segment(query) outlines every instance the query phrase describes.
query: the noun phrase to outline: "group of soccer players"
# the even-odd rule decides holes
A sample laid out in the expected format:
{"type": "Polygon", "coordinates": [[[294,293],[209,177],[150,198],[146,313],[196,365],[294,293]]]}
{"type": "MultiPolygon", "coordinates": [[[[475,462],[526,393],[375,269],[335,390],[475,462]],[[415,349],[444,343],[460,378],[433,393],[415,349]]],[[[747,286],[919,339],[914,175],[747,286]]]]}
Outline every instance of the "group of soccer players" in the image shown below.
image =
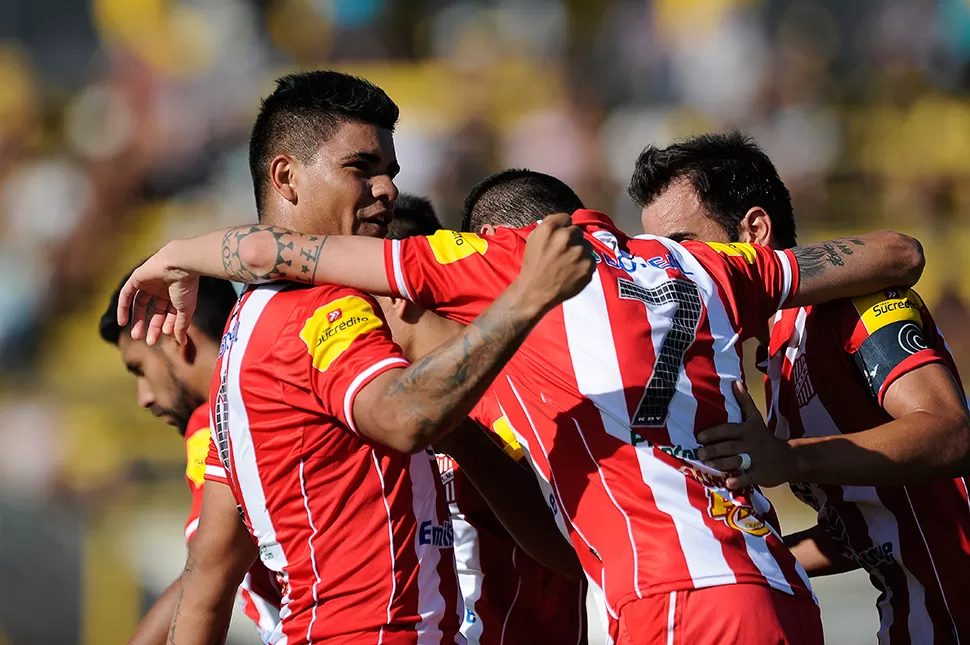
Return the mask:
{"type": "Polygon", "coordinates": [[[879,589],[880,643],[957,643],[970,637],[962,582],[970,571],[970,502],[967,491],[970,422],[959,376],[939,331],[912,286],[923,269],[918,242],[888,231],[798,247],[789,195],[767,156],[738,134],[701,136],[664,148],[645,148],[633,172],[629,195],[641,206],[644,235],[629,237],[556,178],[530,171],[508,170],[481,181],[465,201],[461,232],[442,230],[428,201],[397,195],[393,131],[399,110],[382,90],[360,79],[323,70],[286,76],[262,105],[249,146],[259,223],[171,242],[131,274],[115,294],[100,328],[139,380],[139,402],[186,432],[189,486],[203,496],[184,571],[144,619],[131,643],[209,644],[224,639],[236,590],[267,643],[586,643],[585,594],[591,592],[612,644],[821,643],[823,627],[808,578],[863,567],[879,589]],[[759,486],[784,483],[820,512],[816,528],[786,537],[759,486]],[[742,385],[741,341],[758,338],[769,404],[768,428],[742,385]],[[228,280],[252,284],[234,304],[228,280]]]}

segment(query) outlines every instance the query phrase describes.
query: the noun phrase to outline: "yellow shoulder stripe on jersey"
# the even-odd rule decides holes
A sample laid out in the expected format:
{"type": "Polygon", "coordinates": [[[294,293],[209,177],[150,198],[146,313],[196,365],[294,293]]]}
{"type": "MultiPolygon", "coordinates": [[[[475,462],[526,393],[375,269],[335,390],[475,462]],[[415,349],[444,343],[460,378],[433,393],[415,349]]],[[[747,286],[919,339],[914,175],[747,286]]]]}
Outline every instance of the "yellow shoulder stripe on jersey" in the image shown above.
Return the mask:
{"type": "Polygon", "coordinates": [[[744,243],[728,243],[706,242],[706,244],[719,253],[729,256],[738,257],[742,257],[750,264],[756,263],[757,253],[752,245],[744,243]]]}
{"type": "Polygon", "coordinates": [[[193,433],[186,441],[186,451],[187,455],[186,470],[186,477],[198,486],[203,484],[205,469],[205,463],[209,448],[209,444],[211,440],[211,433],[209,427],[205,427],[193,433]]]}
{"type": "Polygon", "coordinates": [[[504,415],[493,423],[492,429],[502,441],[503,447],[506,453],[517,461],[524,457],[524,451],[521,445],[516,438],[508,420],[504,415]]]}
{"type": "Polygon", "coordinates": [[[488,241],[476,234],[445,230],[441,230],[427,238],[433,253],[438,263],[443,265],[452,263],[470,256],[476,253],[484,255],[487,250],[488,241]]]}
{"type": "Polygon", "coordinates": [[[920,312],[922,302],[918,295],[910,289],[900,290],[889,289],[853,299],[853,303],[863,323],[870,334],[890,324],[901,321],[911,321],[922,327],[922,320],[920,312]]]}
{"type": "Polygon", "coordinates": [[[308,351],[313,358],[313,366],[322,372],[326,370],[351,344],[357,337],[381,327],[383,323],[369,302],[358,296],[345,296],[318,308],[306,322],[299,336],[306,345],[308,351]]]}

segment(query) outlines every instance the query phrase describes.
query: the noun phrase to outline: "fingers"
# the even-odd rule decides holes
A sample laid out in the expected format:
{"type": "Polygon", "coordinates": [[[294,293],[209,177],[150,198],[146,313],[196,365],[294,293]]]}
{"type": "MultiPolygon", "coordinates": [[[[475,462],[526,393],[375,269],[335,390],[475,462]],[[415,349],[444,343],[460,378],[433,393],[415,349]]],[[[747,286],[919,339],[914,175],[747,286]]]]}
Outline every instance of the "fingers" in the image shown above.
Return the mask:
{"type": "Polygon", "coordinates": [[[704,463],[709,467],[714,468],[723,472],[738,472],[741,468],[741,458],[736,456],[710,460],[705,458],[704,463]]]}
{"type": "Polygon", "coordinates": [[[697,438],[698,442],[704,445],[712,444],[729,440],[735,440],[745,437],[745,426],[737,423],[726,423],[703,431],[697,434],[697,438]]]}
{"type": "Polygon", "coordinates": [[[757,484],[755,477],[749,470],[749,472],[735,476],[729,477],[725,480],[726,487],[730,490],[735,491],[739,491],[757,484]]]}
{"type": "Polygon", "coordinates": [[[160,309],[156,308],[153,312],[149,321],[145,339],[148,346],[154,346],[158,341],[161,336],[167,315],[167,309],[160,309]]]}
{"type": "Polygon", "coordinates": [[[571,225],[571,215],[564,213],[558,213],[544,217],[539,227],[546,227],[552,230],[567,227],[571,225]]]}
{"type": "Polygon", "coordinates": [[[702,461],[706,462],[712,460],[728,457],[735,457],[746,450],[740,441],[725,441],[704,446],[697,450],[697,458],[702,461]]]}
{"type": "Polygon", "coordinates": [[[119,293],[119,297],[117,313],[117,321],[120,327],[124,327],[128,324],[130,316],[132,304],[137,293],[137,289],[133,285],[130,277],[119,293]]]}
{"type": "Polygon", "coordinates": [[[187,331],[191,321],[184,311],[178,311],[174,317],[174,335],[179,344],[185,344],[187,337],[187,331]]]}
{"type": "Polygon", "coordinates": [[[752,419],[756,416],[760,418],[761,413],[746,387],[742,381],[734,381],[733,388],[736,399],[742,411],[744,420],[752,419]]]}

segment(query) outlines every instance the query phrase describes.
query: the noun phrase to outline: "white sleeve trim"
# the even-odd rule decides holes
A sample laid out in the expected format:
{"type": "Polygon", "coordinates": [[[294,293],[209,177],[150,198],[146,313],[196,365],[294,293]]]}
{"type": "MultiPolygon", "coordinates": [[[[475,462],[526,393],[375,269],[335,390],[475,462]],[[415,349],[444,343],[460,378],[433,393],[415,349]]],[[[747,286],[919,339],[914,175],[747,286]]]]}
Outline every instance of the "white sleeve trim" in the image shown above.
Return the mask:
{"type": "Polygon", "coordinates": [[[782,309],[787,302],[791,294],[793,270],[789,256],[785,251],[775,251],[776,255],[779,257],[783,275],[782,296],[778,302],[778,310],[782,309]]]}
{"type": "Polygon", "coordinates": [[[404,275],[401,257],[401,240],[392,240],[392,261],[394,274],[398,291],[401,296],[406,299],[413,302],[413,298],[409,291],[404,275]]]}
{"type": "Polygon", "coordinates": [[[408,366],[410,363],[402,357],[391,357],[380,361],[372,365],[357,375],[357,376],[351,383],[345,395],[344,404],[344,410],[345,416],[352,431],[359,434],[353,415],[353,405],[356,395],[365,383],[374,375],[378,372],[392,365],[398,364],[404,367],[408,366]]]}
{"type": "Polygon", "coordinates": [[[199,525],[200,519],[196,518],[187,525],[185,529],[185,541],[188,542],[197,530],[199,525]]]}
{"type": "Polygon", "coordinates": [[[219,466],[210,465],[206,465],[205,470],[203,474],[228,480],[227,474],[224,468],[219,466]]]}

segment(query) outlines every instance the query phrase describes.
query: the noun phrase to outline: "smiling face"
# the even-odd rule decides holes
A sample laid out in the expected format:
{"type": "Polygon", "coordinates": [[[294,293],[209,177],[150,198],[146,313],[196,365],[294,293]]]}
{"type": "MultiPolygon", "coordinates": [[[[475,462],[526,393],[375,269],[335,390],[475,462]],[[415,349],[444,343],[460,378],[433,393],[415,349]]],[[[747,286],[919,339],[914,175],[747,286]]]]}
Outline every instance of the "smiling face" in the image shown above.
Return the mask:
{"type": "Polygon", "coordinates": [[[400,170],[396,157],[391,131],[374,125],[355,121],[347,121],[340,125],[334,135],[320,145],[315,155],[305,164],[296,163],[298,198],[294,206],[294,215],[302,232],[322,234],[362,235],[372,237],[384,237],[393,212],[393,207],[399,193],[393,181],[400,170]]]}

